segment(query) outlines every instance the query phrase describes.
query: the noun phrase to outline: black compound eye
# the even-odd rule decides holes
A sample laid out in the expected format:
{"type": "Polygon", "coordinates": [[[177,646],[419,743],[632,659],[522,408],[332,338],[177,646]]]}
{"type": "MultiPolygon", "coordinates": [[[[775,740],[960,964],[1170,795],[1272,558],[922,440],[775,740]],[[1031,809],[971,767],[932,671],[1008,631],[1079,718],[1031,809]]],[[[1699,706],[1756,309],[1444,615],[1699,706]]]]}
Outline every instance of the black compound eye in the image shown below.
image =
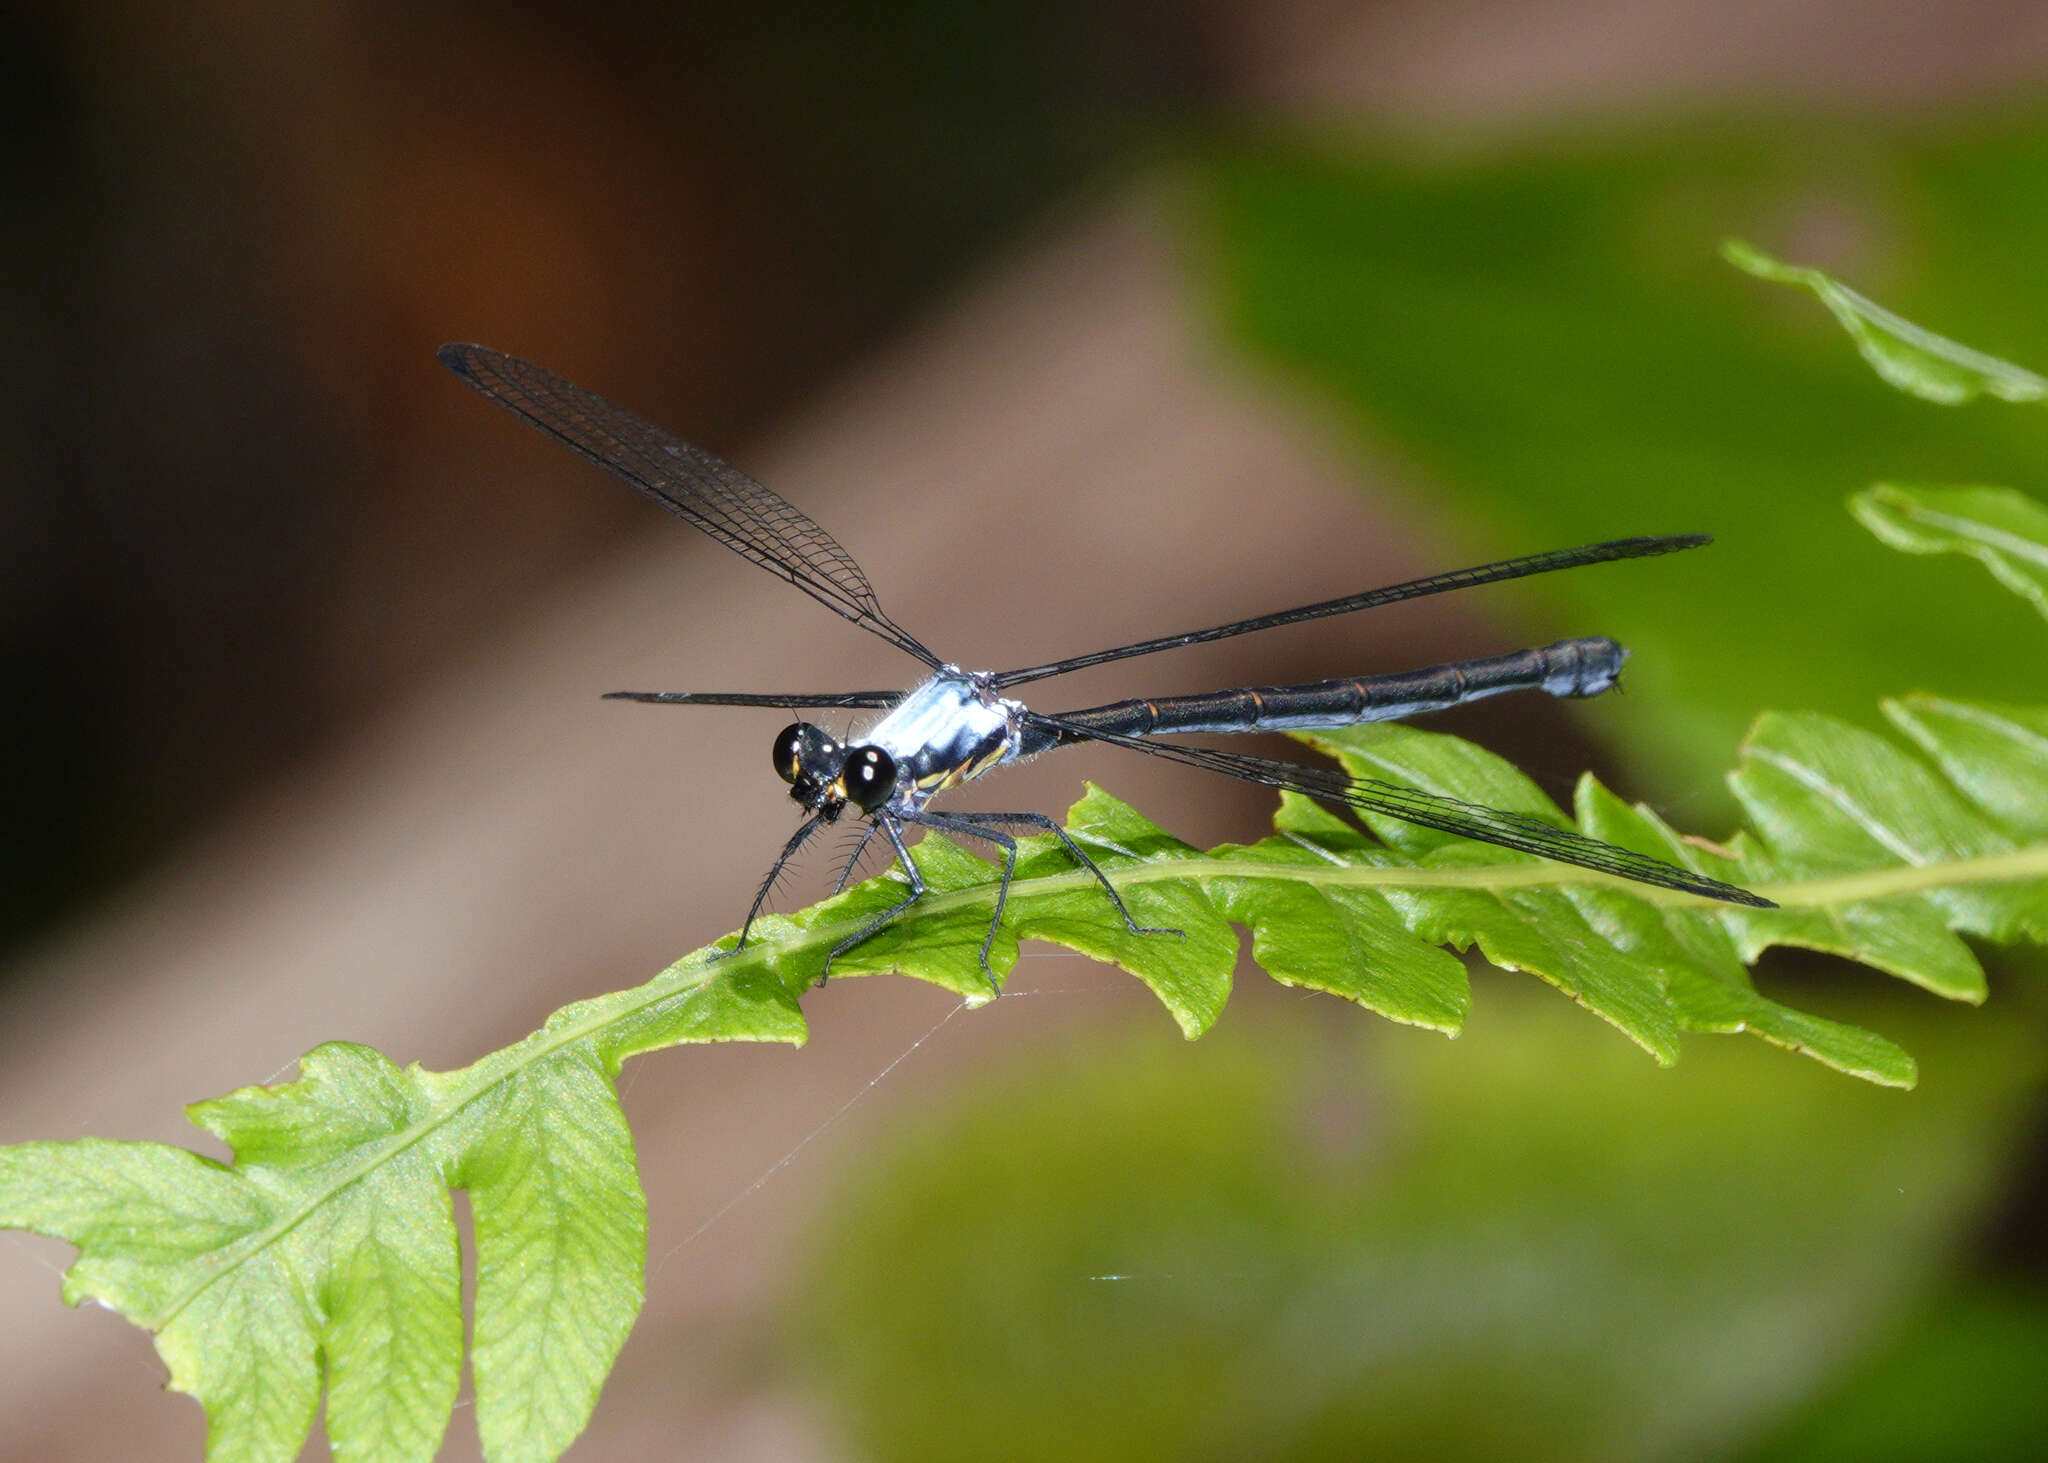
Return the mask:
{"type": "Polygon", "coordinates": [[[833,745],[830,737],[813,724],[799,722],[786,727],[775,740],[771,753],[772,763],[777,774],[786,782],[794,784],[808,767],[833,745]]]}
{"type": "Polygon", "coordinates": [[[785,782],[794,783],[800,771],[798,756],[805,724],[799,723],[788,726],[777,737],[773,745],[771,756],[775,771],[785,782]]]}
{"type": "Polygon", "coordinates": [[[894,789],[896,774],[895,763],[888,753],[878,746],[869,745],[855,749],[848,757],[842,775],[849,799],[870,814],[886,803],[894,789]]]}

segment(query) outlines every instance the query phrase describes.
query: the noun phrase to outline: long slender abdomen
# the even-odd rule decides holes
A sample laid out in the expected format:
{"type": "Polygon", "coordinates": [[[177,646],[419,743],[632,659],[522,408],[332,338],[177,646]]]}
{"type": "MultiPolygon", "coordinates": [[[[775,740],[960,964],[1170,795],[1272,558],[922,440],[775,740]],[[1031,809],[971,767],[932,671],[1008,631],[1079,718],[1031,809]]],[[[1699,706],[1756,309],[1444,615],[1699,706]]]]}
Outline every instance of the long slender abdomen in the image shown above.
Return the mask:
{"type": "Polygon", "coordinates": [[[1113,734],[1139,737],[1181,733],[1332,729],[1377,721],[1396,720],[1515,690],[1540,690],[1561,698],[1596,695],[1615,684],[1627,652],[1615,641],[1602,636],[1563,640],[1545,647],[1396,674],[1335,680],[1283,687],[1259,687],[1197,695],[1123,701],[1063,714],[1059,719],[1113,734]]]}

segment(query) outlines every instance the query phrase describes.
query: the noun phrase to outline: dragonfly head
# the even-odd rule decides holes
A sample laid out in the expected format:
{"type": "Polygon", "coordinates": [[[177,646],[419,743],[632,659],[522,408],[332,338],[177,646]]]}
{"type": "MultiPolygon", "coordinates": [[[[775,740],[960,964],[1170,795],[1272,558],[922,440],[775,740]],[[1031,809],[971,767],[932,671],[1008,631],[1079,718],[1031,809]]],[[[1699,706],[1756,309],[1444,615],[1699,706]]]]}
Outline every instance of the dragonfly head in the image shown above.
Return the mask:
{"type": "Polygon", "coordinates": [[[792,798],[805,808],[820,813],[833,822],[849,802],[870,815],[886,804],[895,790],[896,776],[895,760],[880,746],[844,747],[821,728],[811,723],[794,723],[778,735],[771,752],[777,774],[790,785],[792,798]]]}

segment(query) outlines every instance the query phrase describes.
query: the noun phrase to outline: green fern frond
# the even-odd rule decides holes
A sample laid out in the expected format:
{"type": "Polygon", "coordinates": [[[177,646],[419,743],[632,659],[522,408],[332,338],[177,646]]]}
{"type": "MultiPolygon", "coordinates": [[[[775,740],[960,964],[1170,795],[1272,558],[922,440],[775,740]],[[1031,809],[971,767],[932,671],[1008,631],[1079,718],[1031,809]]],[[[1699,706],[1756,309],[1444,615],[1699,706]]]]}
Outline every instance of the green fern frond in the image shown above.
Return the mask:
{"type": "MultiPolygon", "coordinates": [[[[399,1067],[366,1047],[329,1043],[306,1056],[297,1082],[243,1090],[190,1111],[236,1155],[230,1167],[166,1145],[86,1140],[0,1149],[0,1223],[68,1238],[82,1250],[65,1283],[66,1299],[100,1301],[154,1332],[175,1386],[206,1405],[215,1460],[290,1459],[310,1427],[326,1371],[328,1435],[348,1457],[430,1459],[447,1423],[461,1366],[460,1266],[449,1190],[466,1189],[475,1215],[478,1272],[473,1363],[480,1431],[493,1460],[555,1458],[580,1430],[641,1302],[645,1207],[613,1081],[625,1057],[686,1041],[804,1039],[797,1002],[835,942],[897,896],[891,875],[800,913],[764,921],[747,952],[720,961],[700,950],[641,987],[566,1007],[527,1040],[454,1073],[399,1067]]],[[[1386,820],[1365,831],[1298,797],[1284,800],[1272,839],[1203,853],[1177,841],[1114,797],[1090,788],[1067,825],[1116,882],[1140,922],[1184,929],[1185,939],[1129,933],[1091,882],[1044,839],[1026,850],[993,961],[1007,971],[1023,938],[1041,939],[1120,964],[1148,984],[1190,1037],[1205,1031],[1223,1008],[1238,954],[1234,924],[1250,928],[1255,960],[1279,981],[1331,992],[1394,1019],[1455,1033],[1470,1005],[1465,969],[1444,944],[1545,978],[1667,1063],[1684,1033],[1746,1031],[1876,1083],[1910,1085],[1913,1061],[1883,1037],[1797,1010],[1757,993],[1744,967],[1769,945],[1800,945],[1858,959],[1954,999],[1982,1000],[1984,976],[1962,935],[1997,941],[2048,939],[2048,713],[1911,697],[1886,709],[1913,748],[1820,717],[1764,717],[1732,779],[1752,826],[1722,847],[1688,839],[1585,778],[1575,821],[1588,834],[1762,889],[1782,908],[1750,911],[1605,878],[1386,820]]],[[[839,960],[838,973],[896,969],[985,1001],[977,953],[995,892],[993,866],[931,838],[918,855],[933,892],[915,914],[839,960]]],[[[1406,728],[1377,727],[1315,739],[1356,774],[1399,780],[1540,817],[1563,818],[1521,773],[1468,743],[1406,728]]]]}

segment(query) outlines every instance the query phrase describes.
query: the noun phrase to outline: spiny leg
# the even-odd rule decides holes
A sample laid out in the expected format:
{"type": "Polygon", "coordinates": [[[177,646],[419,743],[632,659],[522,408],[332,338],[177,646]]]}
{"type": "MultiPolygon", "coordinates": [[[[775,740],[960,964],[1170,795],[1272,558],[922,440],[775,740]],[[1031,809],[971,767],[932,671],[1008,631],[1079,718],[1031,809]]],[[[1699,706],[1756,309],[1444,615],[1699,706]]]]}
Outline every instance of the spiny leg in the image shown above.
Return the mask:
{"type": "Polygon", "coordinates": [[[953,815],[925,812],[906,816],[909,820],[940,831],[971,835],[988,841],[1002,850],[1003,862],[995,908],[980,952],[980,966],[993,994],[1001,995],[1001,987],[992,971],[989,957],[999,928],[1018,858],[1018,847],[1015,839],[1007,833],[976,825],[971,814],[953,815]]]}
{"type": "MultiPolygon", "coordinates": [[[[1135,921],[1118,892],[1101,868],[1088,856],[1062,827],[1046,814],[1033,812],[998,813],[977,812],[946,815],[959,822],[1025,825],[1042,829],[1058,839],[1072,859],[1096,879],[1131,933],[1139,934],[1170,934],[1185,939],[1185,931],[1176,928],[1139,926],[1135,921]]],[[[1013,843],[1012,866],[1015,857],[1013,843]]]]}
{"type": "Polygon", "coordinates": [[[871,919],[856,932],[839,942],[828,955],[819,977],[821,986],[828,979],[832,961],[845,952],[865,940],[906,911],[926,893],[926,885],[902,838],[894,815],[884,812],[873,815],[873,820],[887,834],[907,875],[910,890],[899,903],[871,919]]]}
{"type": "Polygon", "coordinates": [[[865,825],[855,846],[833,888],[833,895],[843,892],[852,876],[866,847],[877,830],[877,825],[873,820],[865,825]]]}
{"type": "Polygon", "coordinates": [[[751,927],[784,867],[792,856],[824,820],[822,814],[814,814],[797,829],[776,859],[762,882],[750,907],[738,940],[732,950],[714,953],[713,960],[738,953],[745,948],[751,927]]]}

